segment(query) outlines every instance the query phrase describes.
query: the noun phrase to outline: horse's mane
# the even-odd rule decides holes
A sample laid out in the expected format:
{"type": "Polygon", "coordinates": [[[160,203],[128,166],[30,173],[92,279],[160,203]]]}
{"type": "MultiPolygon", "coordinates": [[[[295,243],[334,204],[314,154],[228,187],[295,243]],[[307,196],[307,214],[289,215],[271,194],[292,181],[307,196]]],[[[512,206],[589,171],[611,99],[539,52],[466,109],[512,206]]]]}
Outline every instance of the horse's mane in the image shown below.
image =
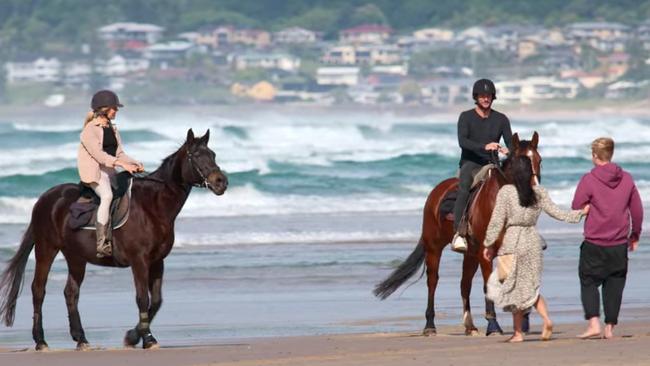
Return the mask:
{"type": "Polygon", "coordinates": [[[186,144],[182,144],[176,151],[164,158],[158,168],[152,172],[144,176],[136,177],[136,180],[144,182],[150,181],[159,182],[159,183],[171,180],[173,172],[173,167],[177,157],[185,145],[186,144]]]}

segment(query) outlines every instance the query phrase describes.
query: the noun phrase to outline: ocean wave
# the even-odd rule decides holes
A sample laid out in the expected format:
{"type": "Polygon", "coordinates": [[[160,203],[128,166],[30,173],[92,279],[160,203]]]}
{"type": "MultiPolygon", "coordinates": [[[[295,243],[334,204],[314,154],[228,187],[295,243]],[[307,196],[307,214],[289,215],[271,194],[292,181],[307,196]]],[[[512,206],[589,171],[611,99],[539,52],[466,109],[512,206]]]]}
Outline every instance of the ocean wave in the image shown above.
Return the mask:
{"type": "Polygon", "coordinates": [[[175,247],[227,246],[234,245],[302,244],[343,243],[416,242],[420,232],[402,231],[388,233],[384,231],[311,231],[289,232],[265,232],[247,231],[242,232],[219,234],[206,234],[176,233],[175,238],[175,247]]]}

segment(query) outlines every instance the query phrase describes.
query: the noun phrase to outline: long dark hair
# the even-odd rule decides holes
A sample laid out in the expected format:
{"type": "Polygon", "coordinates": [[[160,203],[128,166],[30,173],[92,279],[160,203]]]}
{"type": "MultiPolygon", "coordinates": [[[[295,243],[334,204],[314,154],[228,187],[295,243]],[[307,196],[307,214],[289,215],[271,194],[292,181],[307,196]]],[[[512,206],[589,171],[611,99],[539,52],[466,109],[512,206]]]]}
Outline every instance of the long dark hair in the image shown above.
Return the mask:
{"type": "Polygon", "coordinates": [[[520,205],[524,207],[531,207],[537,203],[537,198],[533,188],[532,179],[533,173],[531,160],[525,156],[516,156],[512,158],[511,164],[511,176],[518,193],[519,201],[520,205]]]}

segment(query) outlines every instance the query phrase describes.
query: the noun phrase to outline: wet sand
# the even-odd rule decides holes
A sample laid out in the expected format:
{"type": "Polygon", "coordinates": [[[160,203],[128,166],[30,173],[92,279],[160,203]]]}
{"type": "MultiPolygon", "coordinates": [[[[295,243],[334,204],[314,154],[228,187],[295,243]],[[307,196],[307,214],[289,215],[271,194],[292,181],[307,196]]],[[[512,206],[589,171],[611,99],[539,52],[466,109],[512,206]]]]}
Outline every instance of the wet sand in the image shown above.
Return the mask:
{"type": "Polygon", "coordinates": [[[161,366],[174,365],[344,365],[495,365],[597,365],[650,365],[650,321],[638,321],[621,324],[617,329],[617,338],[610,340],[579,340],[574,337],[585,327],[583,323],[557,325],[552,340],[547,342],[539,341],[539,333],[533,331],[522,344],[508,344],[504,342],[509,336],[465,336],[460,326],[438,328],[438,336],[425,337],[415,333],[386,333],[253,339],[199,346],[168,345],[156,350],[136,350],[114,349],[79,352],[66,350],[62,351],[37,352],[29,350],[0,349],[0,365],[17,365],[28,366],[46,364],[50,366],[91,364],[95,366],[111,365],[144,364],[161,366]]]}

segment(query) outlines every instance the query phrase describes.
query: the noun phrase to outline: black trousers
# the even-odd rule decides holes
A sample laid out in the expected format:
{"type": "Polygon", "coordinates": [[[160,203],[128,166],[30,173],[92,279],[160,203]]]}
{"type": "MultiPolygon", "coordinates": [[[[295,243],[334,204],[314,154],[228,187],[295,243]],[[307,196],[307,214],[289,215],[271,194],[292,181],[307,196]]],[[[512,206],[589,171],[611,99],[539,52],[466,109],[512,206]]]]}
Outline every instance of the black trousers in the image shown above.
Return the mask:
{"type": "Polygon", "coordinates": [[[471,185],[475,175],[480,169],[483,166],[471,161],[464,161],[460,167],[459,182],[459,188],[453,211],[454,215],[454,230],[457,231],[460,221],[466,207],[470,193],[471,185]]]}
{"type": "Polygon", "coordinates": [[[628,262],[628,243],[607,247],[599,246],[584,240],[581,246],[579,264],[579,274],[581,286],[581,299],[586,319],[600,316],[600,296],[598,287],[602,285],[602,299],[606,324],[617,324],[627,272],[628,262]]]}

